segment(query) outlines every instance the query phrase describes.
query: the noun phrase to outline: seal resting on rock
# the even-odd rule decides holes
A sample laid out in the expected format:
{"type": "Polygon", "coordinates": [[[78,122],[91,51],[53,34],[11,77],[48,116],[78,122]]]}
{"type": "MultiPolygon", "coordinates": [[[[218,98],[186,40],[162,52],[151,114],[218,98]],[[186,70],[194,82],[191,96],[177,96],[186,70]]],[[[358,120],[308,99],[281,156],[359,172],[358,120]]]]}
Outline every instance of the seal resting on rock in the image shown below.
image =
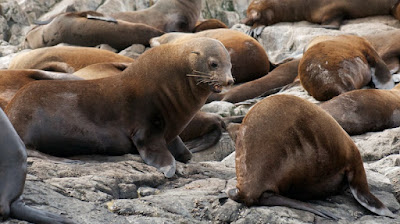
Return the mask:
{"type": "Polygon", "coordinates": [[[320,104],[320,107],[330,114],[349,135],[359,135],[367,132],[380,131],[385,129],[399,127],[400,125],[400,86],[398,85],[391,90],[382,90],[370,89],[356,90],[345,93],[333,98],[330,100],[320,104]]]}
{"type": "MultiPolygon", "coordinates": [[[[310,204],[297,200],[305,200],[321,198],[339,193],[348,185],[355,199],[363,206],[375,214],[391,217],[396,217],[386,206],[369,191],[367,180],[360,153],[352,140],[330,115],[316,105],[298,97],[287,95],[276,95],[265,98],[254,106],[246,115],[241,125],[237,125],[236,140],[236,155],[235,159],[237,180],[236,188],[229,190],[227,195],[232,199],[250,205],[285,206],[311,212],[323,217],[336,219],[334,215],[316,208],[310,204]]],[[[233,132],[236,128],[230,128],[233,132]]]]}
{"type": "Polygon", "coordinates": [[[102,44],[107,44],[119,51],[124,49],[134,44],[138,44],[149,45],[149,40],[154,37],[161,36],[164,32],[154,27],[140,23],[132,23],[120,20],[106,20],[103,14],[91,11],[86,11],[84,12],[70,12],[59,14],[47,24],[38,25],[31,29],[26,35],[25,41],[26,45],[32,49],[56,45],[60,43],[65,43],[74,45],[91,47],[102,44]]]}
{"type": "Polygon", "coordinates": [[[27,158],[25,146],[5,114],[1,108],[0,110],[0,217],[3,221],[11,217],[16,219],[23,220],[33,223],[48,224],[73,224],[73,221],[63,217],[54,214],[28,207],[24,203],[21,196],[22,195],[25,183],[27,171],[27,158]]]}
{"type": "Polygon", "coordinates": [[[0,108],[4,109],[9,102],[20,88],[29,83],[34,81],[41,80],[82,80],[82,78],[66,73],[61,73],[51,72],[39,70],[0,70],[0,108]]]}
{"type": "Polygon", "coordinates": [[[270,65],[267,54],[261,45],[255,40],[242,32],[228,29],[213,29],[192,34],[184,33],[170,33],[151,39],[150,44],[153,47],[163,44],[173,43],[177,43],[191,39],[201,37],[207,37],[216,39],[222,42],[230,54],[232,62],[232,74],[236,83],[247,82],[261,77],[269,73],[270,65]]]}
{"type": "Polygon", "coordinates": [[[222,86],[232,84],[231,66],[229,54],[221,42],[208,38],[198,38],[177,44],[170,44],[151,49],[144,53],[119,75],[101,79],[73,81],[48,81],[34,82],[23,87],[14,97],[7,107],[6,112],[18,133],[28,148],[33,149],[56,156],[70,156],[82,154],[95,154],[118,155],[137,152],[147,164],[157,167],[167,177],[173,177],[176,167],[174,158],[185,162],[191,158],[191,153],[184,145],[178,136],[204,103],[211,93],[221,91],[222,86]]]}
{"type": "Polygon", "coordinates": [[[156,28],[165,32],[192,32],[200,15],[202,0],[159,0],[158,2],[149,8],[142,10],[130,12],[121,12],[110,15],[115,19],[127,21],[133,23],[142,23],[156,28]]]}
{"type": "Polygon", "coordinates": [[[119,62],[130,63],[134,61],[134,59],[114,53],[110,51],[88,47],[57,46],[54,47],[48,47],[37,49],[19,54],[13,58],[9,65],[9,69],[36,69],[59,72],[72,73],[89,65],[104,62],[119,62]]]}
{"type": "Polygon", "coordinates": [[[299,64],[298,71],[300,82],[310,95],[312,95],[316,100],[323,101],[331,99],[333,97],[348,91],[361,88],[372,82],[376,88],[383,89],[390,89],[394,87],[394,82],[389,70],[384,62],[379,56],[370,43],[363,38],[357,36],[347,35],[332,37],[321,36],[316,38],[311,41],[308,48],[305,52],[299,64]]]}

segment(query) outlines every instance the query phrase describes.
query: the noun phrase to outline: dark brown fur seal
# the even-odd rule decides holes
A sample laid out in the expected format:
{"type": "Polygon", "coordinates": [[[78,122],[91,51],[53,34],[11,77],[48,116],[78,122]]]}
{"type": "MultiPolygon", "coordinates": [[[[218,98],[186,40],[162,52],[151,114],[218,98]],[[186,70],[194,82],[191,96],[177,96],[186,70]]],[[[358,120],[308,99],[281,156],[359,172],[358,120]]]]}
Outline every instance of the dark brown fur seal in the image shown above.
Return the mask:
{"type": "Polygon", "coordinates": [[[397,16],[396,9],[398,12],[398,0],[334,0],[279,0],[253,0],[250,4],[247,10],[247,18],[241,22],[249,26],[253,26],[253,28],[264,25],[268,26],[280,22],[293,22],[305,20],[314,23],[318,23],[328,28],[339,28],[339,27],[344,19],[351,19],[379,15],[394,15],[398,20],[400,17],[397,16]]]}
{"type": "Polygon", "coordinates": [[[84,12],[73,12],[63,13],[57,16],[48,24],[35,26],[34,28],[27,33],[25,40],[26,45],[32,49],[56,45],[60,43],[65,43],[74,45],[91,47],[102,44],[107,44],[119,51],[124,49],[134,44],[138,44],[149,45],[149,40],[154,37],[160,36],[165,33],[158,29],[145,24],[137,23],[132,23],[120,20],[116,20],[115,22],[102,20],[101,19],[103,15],[99,13],[90,11],[84,12]]]}
{"type": "Polygon", "coordinates": [[[369,42],[360,37],[349,35],[336,36],[338,37],[318,37],[310,43],[311,47],[308,48],[301,59],[298,72],[301,83],[308,93],[318,100],[321,101],[329,100],[333,97],[348,91],[359,89],[372,82],[376,88],[383,89],[391,89],[394,85],[391,74],[383,60],[379,56],[369,42]]]}
{"type": "Polygon", "coordinates": [[[0,110],[0,188],[0,221],[5,220],[11,217],[16,219],[23,220],[33,223],[48,224],[72,224],[73,221],[57,215],[43,211],[37,210],[26,206],[23,201],[21,195],[22,195],[25,183],[27,171],[27,156],[25,146],[5,114],[1,108],[0,110]]]}
{"type": "Polygon", "coordinates": [[[241,84],[234,87],[223,93],[214,93],[209,97],[208,102],[215,101],[228,101],[226,102],[236,103],[261,96],[270,91],[279,91],[280,88],[286,86],[294,81],[298,74],[298,65],[300,60],[294,60],[280,65],[268,74],[258,79],[241,84]]]}
{"type": "Polygon", "coordinates": [[[231,56],[232,64],[232,73],[236,83],[247,82],[261,77],[268,73],[270,66],[267,54],[261,45],[256,40],[241,32],[228,29],[213,29],[193,34],[181,33],[169,33],[159,37],[153,38],[150,42],[151,46],[154,47],[161,44],[176,43],[190,39],[201,37],[209,37],[221,41],[227,49],[231,56]]]}
{"type": "Polygon", "coordinates": [[[196,23],[195,29],[194,27],[193,33],[195,33],[207,30],[214,29],[224,28],[228,28],[228,26],[221,21],[217,19],[209,19],[205,20],[199,21],[196,23]]]}
{"type": "Polygon", "coordinates": [[[39,70],[0,70],[0,108],[4,109],[18,90],[28,83],[39,80],[82,80],[82,78],[66,73],[61,73],[51,72],[39,70]]]}
{"type": "Polygon", "coordinates": [[[110,51],[87,47],[55,46],[57,47],[49,47],[37,49],[19,54],[13,58],[9,66],[9,69],[35,69],[68,73],[72,73],[89,65],[104,62],[119,62],[130,63],[134,61],[134,59],[117,54],[110,51]]]}
{"type": "Polygon", "coordinates": [[[112,15],[113,18],[130,22],[135,23],[143,23],[161,30],[165,32],[192,32],[198,19],[200,15],[202,0],[159,0],[158,2],[149,8],[144,10],[129,12],[121,12],[113,14],[112,15]]]}
{"type": "Polygon", "coordinates": [[[306,200],[320,198],[340,193],[348,184],[355,199],[363,206],[375,214],[392,217],[396,217],[385,205],[370,193],[363,164],[359,151],[353,141],[331,116],[317,106],[307,101],[297,97],[288,95],[274,95],[266,98],[255,105],[247,114],[237,132],[236,147],[236,166],[237,184],[235,189],[229,190],[228,194],[231,199],[242,202],[249,206],[253,205],[286,206],[311,212],[323,217],[335,219],[335,216],[298,200],[306,200]]]}
{"type": "Polygon", "coordinates": [[[400,125],[400,87],[397,85],[393,90],[380,90],[370,89],[356,90],[348,92],[333,98],[330,100],[321,104],[320,107],[329,113],[340,125],[348,134],[353,135],[363,134],[369,132],[381,131],[385,129],[399,127],[400,125]]]}
{"type": "Polygon", "coordinates": [[[23,87],[14,97],[7,107],[6,112],[18,133],[28,148],[35,149],[42,152],[58,156],[69,156],[83,154],[97,154],[118,155],[137,152],[147,164],[157,167],[167,177],[173,176],[176,168],[174,157],[179,160],[185,162],[191,158],[191,154],[178,136],[204,103],[212,91],[219,92],[223,86],[233,83],[229,53],[219,41],[208,38],[198,38],[183,43],[165,45],[148,50],[119,75],[101,79],[77,81],[48,81],[34,82],[23,87]]]}

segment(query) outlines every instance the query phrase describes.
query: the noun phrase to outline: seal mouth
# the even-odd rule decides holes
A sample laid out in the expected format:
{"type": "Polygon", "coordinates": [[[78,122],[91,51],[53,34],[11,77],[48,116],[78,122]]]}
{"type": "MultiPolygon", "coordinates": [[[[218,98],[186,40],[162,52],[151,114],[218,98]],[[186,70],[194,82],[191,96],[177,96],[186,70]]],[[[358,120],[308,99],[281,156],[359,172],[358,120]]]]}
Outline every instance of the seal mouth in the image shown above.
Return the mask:
{"type": "Polygon", "coordinates": [[[213,84],[215,85],[211,85],[210,88],[212,92],[216,93],[220,93],[222,90],[223,86],[219,84],[213,84]]]}

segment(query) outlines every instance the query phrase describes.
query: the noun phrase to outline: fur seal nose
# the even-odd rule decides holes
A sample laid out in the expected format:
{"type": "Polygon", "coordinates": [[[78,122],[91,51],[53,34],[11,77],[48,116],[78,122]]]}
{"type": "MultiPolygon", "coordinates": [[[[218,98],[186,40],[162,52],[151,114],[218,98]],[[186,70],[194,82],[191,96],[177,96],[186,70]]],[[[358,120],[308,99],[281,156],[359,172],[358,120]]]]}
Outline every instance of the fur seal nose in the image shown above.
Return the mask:
{"type": "Polygon", "coordinates": [[[234,84],[234,81],[231,77],[229,80],[228,78],[227,85],[229,85],[229,86],[234,84]]]}

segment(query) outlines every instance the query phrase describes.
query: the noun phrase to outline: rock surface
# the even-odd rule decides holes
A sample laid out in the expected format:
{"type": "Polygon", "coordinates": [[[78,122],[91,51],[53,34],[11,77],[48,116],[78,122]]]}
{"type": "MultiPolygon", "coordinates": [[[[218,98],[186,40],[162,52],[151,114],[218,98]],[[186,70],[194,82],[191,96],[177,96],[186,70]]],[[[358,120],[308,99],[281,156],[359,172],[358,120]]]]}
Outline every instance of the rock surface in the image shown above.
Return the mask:
{"type": "MultiPolygon", "coordinates": [[[[54,212],[71,218],[78,223],[235,223],[336,223],[303,211],[281,207],[254,207],[248,208],[227,198],[225,194],[226,190],[235,186],[235,173],[234,144],[225,132],[218,145],[194,155],[193,159],[187,164],[177,163],[177,173],[173,178],[167,179],[153,167],[145,165],[138,155],[127,155],[114,157],[98,156],[85,156],[72,158],[82,162],[74,163],[63,163],[32,157],[28,158],[28,173],[24,194],[25,202],[33,207],[54,212]]],[[[78,10],[95,10],[105,13],[142,9],[154,4],[156,0],[147,1],[141,0],[82,0],[0,0],[0,68],[5,69],[14,55],[22,50],[24,34],[29,28],[29,23],[38,19],[42,20],[72,7],[78,10]]],[[[372,192],[399,216],[400,204],[400,142],[399,137],[400,127],[379,132],[366,134],[352,137],[361,152],[372,192]]],[[[400,22],[390,17],[374,17],[349,21],[338,31],[322,29],[317,25],[304,22],[278,24],[266,28],[259,39],[274,64],[301,56],[304,47],[310,39],[317,35],[349,33],[364,34],[399,28],[400,22]]],[[[311,202],[321,208],[329,211],[341,218],[340,223],[400,223],[400,217],[393,219],[375,216],[358,204],[347,189],[343,194],[311,202]]],[[[218,18],[235,29],[245,31],[250,28],[236,23],[244,17],[249,0],[203,0],[202,18],[218,18]]],[[[244,115],[260,98],[236,104],[224,102],[215,102],[205,105],[202,110],[219,114],[223,116],[244,115]]],[[[317,103],[300,85],[278,94],[292,94],[317,103]]],[[[136,45],[120,53],[136,57],[145,50],[143,46],[136,45]]],[[[10,219],[4,223],[26,223],[10,219]]]]}

